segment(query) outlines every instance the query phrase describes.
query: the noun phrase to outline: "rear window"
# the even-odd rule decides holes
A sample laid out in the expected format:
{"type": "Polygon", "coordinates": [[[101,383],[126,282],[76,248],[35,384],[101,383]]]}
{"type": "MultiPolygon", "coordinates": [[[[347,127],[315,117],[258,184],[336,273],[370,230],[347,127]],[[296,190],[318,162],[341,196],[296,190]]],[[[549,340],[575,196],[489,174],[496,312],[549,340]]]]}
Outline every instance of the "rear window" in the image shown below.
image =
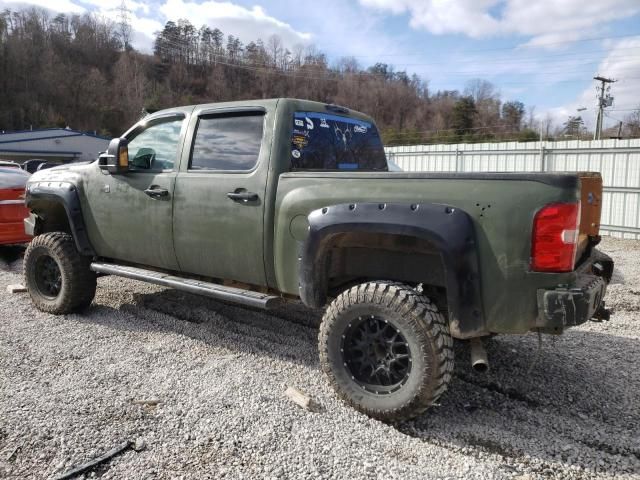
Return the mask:
{"type": "Polygon", "coordinates": [[[363,171],[387,171],[387,163],[382,143],[375,125],[369,122],[353,118],[317,112],[295,112],[293,120],[293,129],[291,139],[291,170],[340,170],[363,171]]]}

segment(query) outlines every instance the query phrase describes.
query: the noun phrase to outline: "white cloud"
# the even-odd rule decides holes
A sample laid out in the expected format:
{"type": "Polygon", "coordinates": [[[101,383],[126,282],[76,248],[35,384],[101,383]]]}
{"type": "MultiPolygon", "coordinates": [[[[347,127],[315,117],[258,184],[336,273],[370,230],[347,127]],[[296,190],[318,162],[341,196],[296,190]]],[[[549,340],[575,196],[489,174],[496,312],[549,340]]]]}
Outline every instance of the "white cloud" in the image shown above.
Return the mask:
{"type": "Polygon", "coordinates": [[[40,7],[53,12],[81,14],[87,11],[84,7],[69,0],[24,0],[13,2],[7,2],[0,0],[0,8],[18,9],[27,6],[31,6],[40,7]]]}
{"type": "MultiPolygon", "coordinates": [[[[626,117],[631,110],[640,107],[640,98],[637,93],[640,89],[640,57],[630,52],[640,51],[640,35],[620,41],[615,44],[593,73],[593,76],[600,75],[617,80],[611,87],[611,94],[614,98],[613,107],[605,109],[609,117],[605,117],[605,126],[609,126],[626,117]]],[[[571,115],[582,115],[588,127],[593,128],[597,111],[596,90],[596,80],[592,84],[577,96],[575,100],[562,107],[549,110],[549,114],[560,124],[565,121],[571,115]],[[578,113],[577,108],[587,108],[587,110],[578,113]]]]}
{"type": "MultiPolygon", "coordinates": [[[[288,48],[298,44],[309,44],[312,39],[312,34],[298,31],[288,24],[270,15],[260,6],[255,6],[250,9],[233,3],[208,0],[201,3],[188,0],[167,0],[158,7],[149,2],[152,0],[125,0],[128,11],[128,17],[132,27],[132,42],[134,47],[149,53],[153,47],[154,33],[162,30],[165,21],[172,20],[187,19],[197,28],[204,24],[221,29],[226,34],[230,34],[239,38],[245,43],[261,38],[265,41],[272,35],[278,35],[288,48]]],[[[8,2],[0,0],[0,7],[21,8],[27,5],[39,6],[53,12],[82,14],[90,11],[117,22],[120,18],[120,7],[122,0],[74,0],[43,0],[21,0],[17,2],[8,2]]]]}
{"type": "Polygon", "coordinates": [[[259,38],[265,40],[272,35],[278,35],[287,46],[309,43],[312,37],[310,33],[299,32],[288,24],[268,15],[262,7],[256,6],[250,9],[228,2],[219,2],[211,0],[200,3],[182,0],[167,0],[160,8],[160,12],[168,19],[174,20],[181,19],[187,19],[196,27],[206,24],[212,27],[217,27],[226,34],[232,34],[246,43],[259,38]]]}
{"type": "MultiPolygon", "coordinates": [[[[398,51],[399,45],[408,44],[407,32],[392,32],[385,24],[387,17],[386,12],[364,12],[359,5],[343,0],[323,0],[304,3],[304,13],[307,19],[322,19],[313,23],[313,36],[312,43],[331,58],[336,58],[353,56],[366,58],[366,62],[387,61],[389,52],[398,51]]],[[[281,8],[288,8],[288,2],[281,0],[281,8]]]]}
{"type": "Polygon", "coordinates": [[[153,43],[155,39],[155,33],[161,31],[164,25],[160,22],[149,18],[142,18],[134,17],[131,21],[134,35],[132,42],[136,48],[146,52],[151,52],[153,48],[153,43]]]}
{"type": "MultiPolygon", "coordinates": [[[[115,10],[120,8],[122,4],[122,0],[77,0],[81,3],[92,5],[96,7],[101,10],[115,10]]],[[[130,12],[134,12],[140,10],[144,12],[148,13],[149,9],[148,4],[135,1],[131,0],[125,0],[125,6],[130,12]]]]}
{"type": "MultiPolygon", "coordinates": [[[[127,15],[130,24],[132,28],[132,35],[131,42],[135,48],[143,52],[148,53],[152,52],[155,37],[155,33],[162,30],[164,24],[157,20],[143,16],[146,4],[138,3],[134,10],[133,2],[128,2],[126,7],[130,10],[127,15]]],[[[110,0],[112,1],[95,12],[109,19],[114,22],[120,21],[121,15],[119,8],[120,3],[115,0],[110,0]]]]}
{"type": "Polygon", "coordinates": [[[361,5],[398,14],[409,14],[411,27],[418,29],[424,29],[434,34],[462,34],[475,38],[487,37],[511,34],[533,37],[528,44],[538,46],[546,44],[585,37],[591,35],[608,22],[640,13],[640,2],[636,0],[602,0],[587,2],[583,0],[381,0],[360,0],[361,5]]]}

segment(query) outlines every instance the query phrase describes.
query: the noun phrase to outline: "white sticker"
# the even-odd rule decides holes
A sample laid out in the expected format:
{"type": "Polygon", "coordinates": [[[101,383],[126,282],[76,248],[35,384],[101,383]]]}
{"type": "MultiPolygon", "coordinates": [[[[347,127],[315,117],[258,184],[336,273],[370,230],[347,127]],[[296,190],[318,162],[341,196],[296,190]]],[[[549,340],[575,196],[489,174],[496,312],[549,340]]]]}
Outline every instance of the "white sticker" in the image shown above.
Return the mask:
{"type": "Polygon", "coordinates": [[[329,128],[329,125],[327,123],[325,118],[321,118],[321,120],[320,127],[325,128],[329,128]]]}
{"type": "Polygon", "coordinates": [[[304,127],[304,123],[303,120],[299,119],[295,119],[295,125],[297,126],[304,127]]]}
{"type": "Polygon", "coordinates": [[[291,151],[293,157],[297,159],[300,158],[301,154],[299,150],[295,149],[291,151]]]}
{"type": "Polygon", "coordinates": [[[355,125],[353,130],[355,134],[356,133],[360,133],[362,134],[367,133],[367,128],[363,126],[357,125],[355,125]]]}
{"type": "Polygon", "coordinates": [[[314,124],[312,120],[309,117],[305,117],[306,122],[306,126],[308,130],[312,130],[314,128],[314,124]]]}

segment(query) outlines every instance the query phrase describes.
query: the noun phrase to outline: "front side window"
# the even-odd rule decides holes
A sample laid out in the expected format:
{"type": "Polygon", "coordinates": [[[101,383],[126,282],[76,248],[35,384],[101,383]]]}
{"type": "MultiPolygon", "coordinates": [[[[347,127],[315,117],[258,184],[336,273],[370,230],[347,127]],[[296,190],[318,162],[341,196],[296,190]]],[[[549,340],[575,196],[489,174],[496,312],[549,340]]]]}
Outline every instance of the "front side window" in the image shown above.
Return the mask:
{"type": "Polygon", "coordinates": [[[387,166],[386,158],[382,143],[375,125],[369,122],[354,118],[318,112],[295,112],[293,120],[293,129],[291,139],[291,164],[292,170],[348,170],[371,171],[387,171],[387,166]]]}
{"type": "Polygon", "coordinates": [[[177,156],[180,139],[180,134],[184,117],[172,117],[165,119],[160,119],[152,122],[147,128],[138,132],[134,132],[129,138],[128,148],[130,163],[130,167],[135,170],[158,170],[173,169],[177,156]]]}
{"type": "Polygon", "coordinates": [[[263,133],[264,121],[264,114],[252,112],[243,114],[203,116],[199,119],[192,151],[189,170],[221,170],[242,171],[251,170],[258,162],[263,133]]]}

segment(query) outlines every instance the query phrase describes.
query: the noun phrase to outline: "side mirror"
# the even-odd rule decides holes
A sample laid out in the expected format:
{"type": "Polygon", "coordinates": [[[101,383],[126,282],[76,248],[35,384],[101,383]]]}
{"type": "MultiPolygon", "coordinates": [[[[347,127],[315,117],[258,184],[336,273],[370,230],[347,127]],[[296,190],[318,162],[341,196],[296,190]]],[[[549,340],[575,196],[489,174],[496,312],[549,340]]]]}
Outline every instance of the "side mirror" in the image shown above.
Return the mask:
{"type": "Polygon", "coordinates": [[[128,147],[128,141],[124,138],[115,138],[110,141],[107,151],[99,155],[98,162],[100,170],[107,171],[111,174],[121,174],[126,172],[129,170],[128,147]]]}

